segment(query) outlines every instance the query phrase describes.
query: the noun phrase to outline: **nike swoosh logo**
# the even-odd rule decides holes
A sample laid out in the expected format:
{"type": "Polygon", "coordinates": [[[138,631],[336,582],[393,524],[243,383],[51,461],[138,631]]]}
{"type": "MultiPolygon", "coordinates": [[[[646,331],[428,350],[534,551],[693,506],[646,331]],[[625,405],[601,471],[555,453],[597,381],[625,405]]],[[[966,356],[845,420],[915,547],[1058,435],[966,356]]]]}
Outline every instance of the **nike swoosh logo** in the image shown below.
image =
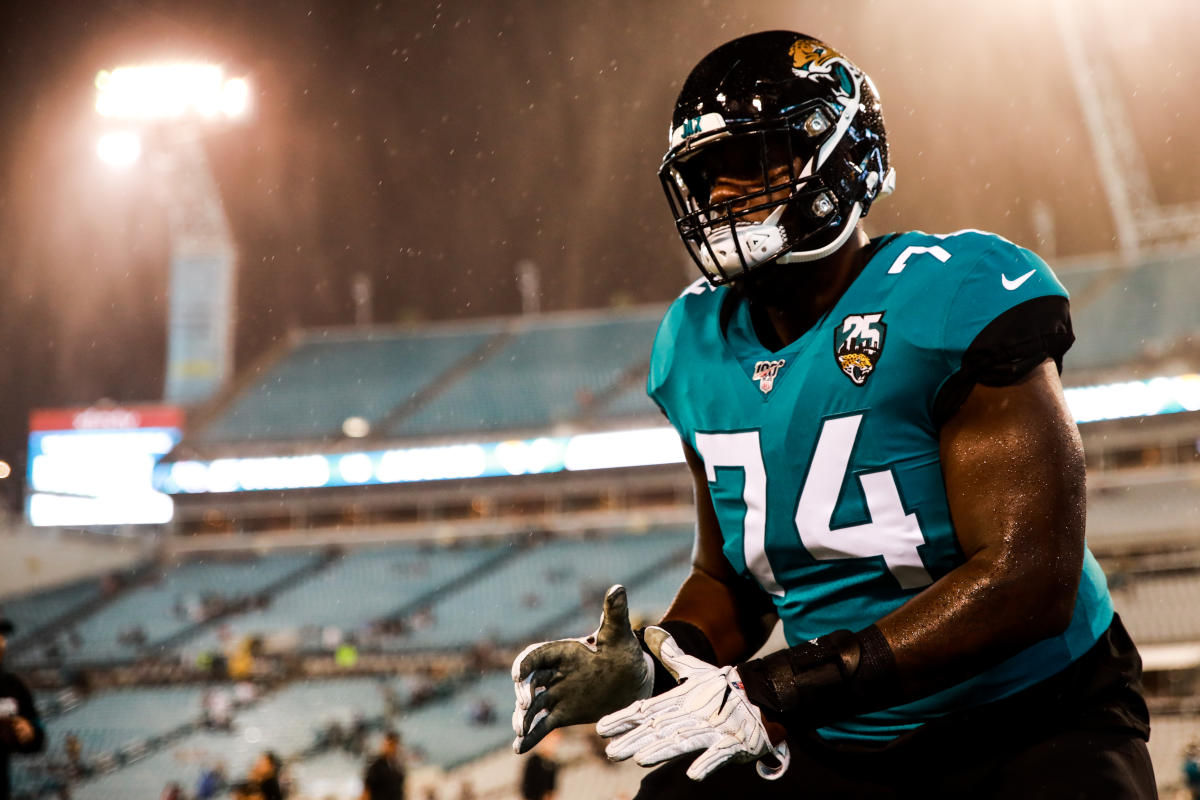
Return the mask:
{"type": "Polygon", "coordinates": [[[1010,291],[1015,290],[1028,280],[1035,272],[1037,270],[1030,270],[1030,271],[1012,280],[1008,279],[1002,272],[1002,283],[1005,289],[1010,291]]]}

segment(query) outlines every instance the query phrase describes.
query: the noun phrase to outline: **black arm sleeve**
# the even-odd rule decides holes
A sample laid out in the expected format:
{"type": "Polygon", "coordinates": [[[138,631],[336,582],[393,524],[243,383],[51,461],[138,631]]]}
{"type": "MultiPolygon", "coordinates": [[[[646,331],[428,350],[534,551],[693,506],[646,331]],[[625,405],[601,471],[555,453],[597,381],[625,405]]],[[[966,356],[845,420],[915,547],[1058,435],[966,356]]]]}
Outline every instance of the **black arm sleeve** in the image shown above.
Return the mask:
{"type": "Polygon", "coordinates": [[[943,384],[934,400],[933,415],[935,424],[940,427],[957,412],[976,383],[994,387],[1010,385],[1020,380],[1047,358],[1052,358],[1061,373],[1064,355],[1074,341],[1068,298],[1054,295],[1034,298],[1011,308],[998,316],[979,333],[963,355],[961,369],[943,384]]]}
{"type": "Polygon", "coordinates": [[[748,698],[759,708],[764,717],[792,729],[810,729],[841,719],[895,705],[902,700],[893,654],[887,641],[873,624],[857,633],[843,630],[737,665],[748,698]]]}

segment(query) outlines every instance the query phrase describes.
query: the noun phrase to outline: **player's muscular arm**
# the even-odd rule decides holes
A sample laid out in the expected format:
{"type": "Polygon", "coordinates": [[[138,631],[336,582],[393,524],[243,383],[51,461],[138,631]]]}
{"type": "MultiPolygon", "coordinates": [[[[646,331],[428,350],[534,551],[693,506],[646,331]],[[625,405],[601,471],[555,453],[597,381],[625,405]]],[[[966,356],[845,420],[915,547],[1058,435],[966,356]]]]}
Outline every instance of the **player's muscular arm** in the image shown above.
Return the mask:
{"type": "Polygon", "coordinates": [[[1070,622],[1083,559],[1085,519],[1085,475],[1082,443],[1068,410],[1053,362],[1048,359],[1018,383],[1004,387],[975,386],[959,411],[941,428],[940,447],[948,503],[966,562],[876,624],[893,650],[902,694],[912,699],[947,687],[997,663],[1040,640],[1061,633],[1070,622]]]}
{"type": "Polygon", "coordinates": [[[685,456],[693,477],[697,515],[697,531],[691,570],[662,621],[678,620],[695,625],[711,643],[719,664],[732,664],[751,655],[766,641],[776,620],[773,605],[766,594],[736,573],[722,552],[722,537],[711,499],[703,462],[691,447],[684,443],[685,456]]]}

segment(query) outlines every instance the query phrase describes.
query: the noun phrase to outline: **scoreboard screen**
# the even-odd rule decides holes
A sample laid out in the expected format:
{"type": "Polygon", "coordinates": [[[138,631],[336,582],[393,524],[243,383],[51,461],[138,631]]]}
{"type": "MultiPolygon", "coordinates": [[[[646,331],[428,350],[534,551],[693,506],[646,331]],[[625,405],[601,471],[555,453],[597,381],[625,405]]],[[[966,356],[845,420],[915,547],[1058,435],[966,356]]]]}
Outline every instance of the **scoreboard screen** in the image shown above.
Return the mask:
{"type": "Polygon", "coordinates": [[[174,515],[172,498],[154,489],[152,479],[155,464],[180,440],[184,417],[179,407],[156,405],[117,406],[34,410],[30,418],[26,513],[29,522],[36,526],[98,526],[167,523],[174,515]]]}

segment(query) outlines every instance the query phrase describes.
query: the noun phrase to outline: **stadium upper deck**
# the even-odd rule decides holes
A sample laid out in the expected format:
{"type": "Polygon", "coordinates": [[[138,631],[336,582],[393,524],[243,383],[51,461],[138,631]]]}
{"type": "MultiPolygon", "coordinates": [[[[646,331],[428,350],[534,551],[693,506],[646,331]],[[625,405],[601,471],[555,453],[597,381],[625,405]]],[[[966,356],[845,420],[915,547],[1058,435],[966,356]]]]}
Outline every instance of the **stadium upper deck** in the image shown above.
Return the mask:
{"type": "MultiPolygon", "coordinates": [[[[249,530],[490,517],[505,507],[516,513],[557,513],[570,508],[625,508],[686,501],[689,491],[676,439],[642,388],[651,345],[663,306],[402,327],[306,331],[247,371],[231,389],[195,415],[183,440],[158,466],[156,481],[175,498],[178,530],[249,530]]],[[[1100,421],[1200,410],[1200,290],[1192,279],[1200,253],[1152,256],[1136,264],[1100,258],[1065,266],[1059,274],[1072,294],[1076,344],[1068,355],[1064,375],[1069,401],[1083,427],[1091,469],[1099,471],[1158,463],[1177,471],[1195,463],[1196,423],[1182,413],[1171,424],[1134,430],[1100,421]]]]}
{"type": "MultiPolygon", "coordinates": [[[[653,336],[664,306],[557,314],[418,327],[349,329],[306,332],[256,366],[200,415],[179,450],[197,454],[288,450],[352,438],[395,442],[517,432],[544,433],[564,424],[585,428],[616,418],[655,417],[657,412],[641,391],[653,336]]],[[[1086,385],[1102,378],[1143,377],[1195,369],[1200,351],[1200,290],[1195,281],[1200,254],[1156,257],[1132,266],[1097,261],[1077,266],[1059,274],[1072,295],[1076,343],[1067,358],[1066,386],[1086,385]]]]}

